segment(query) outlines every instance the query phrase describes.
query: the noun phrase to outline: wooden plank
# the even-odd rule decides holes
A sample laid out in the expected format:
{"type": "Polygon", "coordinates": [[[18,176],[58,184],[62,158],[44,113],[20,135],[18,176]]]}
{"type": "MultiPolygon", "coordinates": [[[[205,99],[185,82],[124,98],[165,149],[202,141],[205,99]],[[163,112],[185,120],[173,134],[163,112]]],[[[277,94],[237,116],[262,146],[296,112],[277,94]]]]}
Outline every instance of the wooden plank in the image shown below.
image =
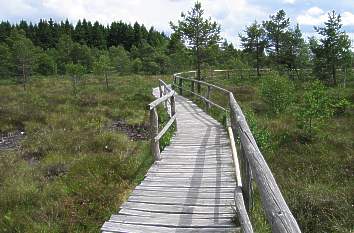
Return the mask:
{"type": "Polygon", "coordinates": [[[184,198],[196,196],[200,199],[211,199],[216,198],[225,199],[229,199],[234,198],[234,197],[233,193],[229,192],[221,193],[192,193],[177,191],[164,191],[140,190],[134,190],[132,194],[130,195],[139,196],[162,197],[171,197],[184,198]]]}
{"type": "Polygon", "coordinates": [[[157,204],[147,203],[129,202],[125,202],[122,206],[122,208],[127,209],[139,210],[144,211],[156,212],[168,214],[170,213],[179,214],[215,214],[215,212],[224,214],[225,213],[234,213],[233,207],[229,206],[220,206],[216,207],[204,206],[196,206],[190,207],[182,205],[173,205],[157,204]]]}
{"type": "Polygon", "coordinates": [[[135,190],[141,190],[160,191],[164,191],[166,190],[179,192],[192,193],[234,193],[235,187],[200,187],[196,188],[190,187],[170,187],[167,189],[165,187],[155,186],[157,187],[151,186],[144,186],[140,185],[136,187],[135,190]]]}
{"type": "Polygon", "coordinates": [[[176,115],[175,115],[173,116],[172,116],[161,131],[156,135],[154,139],[155,141],[156,142],[161,139],[161,138],[167,131],[169,129],[176,119],[176,115]]]}
{"type": "MultiPolygon", "coordinates": [[[[180,217],[184,218],[203,219],[207,219],[211,220],[218,219],[230,219],[232,218],[236,215],[232,213],[224,214],[226,213],[220,214],[195,214],[191,213],[187,214],[176,214],[170,213],[167,215],[171,218],[180,218],[180,217]]],[[[121,209],[119,212],[120,215],[140,216],[145,217],[153,217],[157,218],[166,217],[166,213],[151,212],[145,211],[126,209],[121,209]]]]}
{"type": "MultiPolygon", "coordinates": [[[[200,231],[200,228],[199,230],[194,228],[177,228],[163,227],[149,226],[139,225],[138,226],[130,224],[122,223],[106,222],[101,229],[104,233],[127,233],[125,232],[134,233],[146,233],[150,232],[157,233],[167,233],[176,232],[180,229],[180,232],[187,233],[194,233],[200,231]]],[[[234,227],[236,228],[229,228],[225,229],[219,228],[203,228],[202,231],[204,233],[227,233],[235,231],[239,231],[239,228],[234,227]]]]}
{"type": "Polygon", "coordinates": [[[183,214],[178,218],[172,218],[168,216],[162,217],[151,217],[139,216],[117,215],[112,215],[109,221],[111,222],[120,223],[139,225],[156,226],[163,227],[194,228],[233,228],[234,226],[230,219],[215,219],[215,221],[211,221],[207,219],[183,218],[183,214]]]}
{"type": "Polygon", "coordinates": [[[139,196],[130,196],[128,200],[129,202],[150,203],[163,204],[170,205],[174,205],[178,204],[188,206],[234,206],[234,199],[199,199],[197,196],[196,198],[190,197],[185,198],[167,197],[159,197],[139,196]]]}
{"type": "Polygon", "coordinates": [[[171,98],[171,96],[175,95],[175,92],[173,91],[165,95],[160,98],[159,98],[152,102],[148,105],[148,110],[151,110],[155,108],[160,104],[164,102],[170,98],[171,98]]]}
{"type": "Polygon", "coordinates": [[[225,187],[231,188],[235,188],[235,183],[227,182],[204,182],[202,183],[197,181],[189,183],[181,182],[174,182],[164,181],[163,183],[159,182],[149,181],[143,181],[140,186],[157,187],[164,187],[168,188],[169,187],[173,187],[198,188],[227,188],[225,187]]]}

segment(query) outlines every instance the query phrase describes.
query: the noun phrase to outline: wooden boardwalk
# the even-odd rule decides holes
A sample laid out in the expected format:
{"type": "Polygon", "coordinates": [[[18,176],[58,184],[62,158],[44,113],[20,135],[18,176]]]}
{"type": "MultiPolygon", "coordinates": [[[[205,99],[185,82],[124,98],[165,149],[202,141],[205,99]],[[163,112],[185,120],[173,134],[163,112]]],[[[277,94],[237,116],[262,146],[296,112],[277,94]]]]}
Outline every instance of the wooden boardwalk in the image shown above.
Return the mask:
{"type": "Polygon", "coordinates": [[[215,233],[222,232],[239,232],[239,228],[235,226],[232,220],[235,215],[233,210],[234,202],[234,193],[236,185],[232,154],[227,133],[222,125],[189,100],[181,96],[176,96],[176,109],[178,130],[172,140],[170,145],[161,152],[162,160],[155,162],[148,172],[143,182],[137,186],[128,199],[122,206],[118,214],[112,215],[109,221],[105,222],[102,228],[102,232],[135,232],[143,233],[152,232],[156,233],[175,232],[211,232],[215,233]]]}

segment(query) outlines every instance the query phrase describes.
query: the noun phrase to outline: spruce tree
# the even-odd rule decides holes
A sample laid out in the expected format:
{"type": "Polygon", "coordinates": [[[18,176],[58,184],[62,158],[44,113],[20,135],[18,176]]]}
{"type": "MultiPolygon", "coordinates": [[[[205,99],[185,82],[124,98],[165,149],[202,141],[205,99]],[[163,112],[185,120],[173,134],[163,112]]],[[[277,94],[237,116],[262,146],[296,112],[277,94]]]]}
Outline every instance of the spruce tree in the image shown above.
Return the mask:
{"type": "MultiPolygon", "coordinates": [[[[180,35],[182,40],[187,43],[189,47],[193,50],[196,60],[197,79],[201,81],[201,66],[205,58],[205,50],[210,46],[217,44],[220,40],[220,33],[221,27],[217,23],[212,21],[210,17],[206,19],[204,16],[204,10],[203,10],[200,2],[196,2],[192,10],[187,12],[187,14],[183,13],[181,14],[182,20],[179,20],[177,26],[171,22],[170,25],[174,32],[180,35]]],[[[200,83],[198,86],[198,91],[200,94],[200,83]]]]}

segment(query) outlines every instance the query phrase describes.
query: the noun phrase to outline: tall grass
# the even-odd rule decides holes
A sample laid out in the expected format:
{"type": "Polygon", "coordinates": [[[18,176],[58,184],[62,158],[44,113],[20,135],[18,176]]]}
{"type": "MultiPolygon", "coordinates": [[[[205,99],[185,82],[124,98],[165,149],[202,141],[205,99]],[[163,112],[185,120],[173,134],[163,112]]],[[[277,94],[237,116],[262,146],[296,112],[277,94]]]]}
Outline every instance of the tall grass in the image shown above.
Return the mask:
{"type": "Polygon", "coordinates": [[[116,212],[131,190],[144,176],[152,161],[147,141],[131,141],[124,133],[107,131],[108,126],[115,120],[123,120],[130,124],[139,125],[146,124],[148,118],[146,106],[153,98],[151,94],[152,88],[158,84],[156,77],[129,76],[121,77],[115,76],[110,78],[110,87],[108,91],[97,77],[89,76],[78,87],[78,92],[74,96],[69,78],[47,77],[34,77],[26,93],[14,83],[8,82],[0,85],[0,131],[6,132],[18,129],[25,130],[26,136],[21,143],[21,149],[17,151],[0,151],[0,232],[98,232],[101,225],[112,213],[116,212]]]}

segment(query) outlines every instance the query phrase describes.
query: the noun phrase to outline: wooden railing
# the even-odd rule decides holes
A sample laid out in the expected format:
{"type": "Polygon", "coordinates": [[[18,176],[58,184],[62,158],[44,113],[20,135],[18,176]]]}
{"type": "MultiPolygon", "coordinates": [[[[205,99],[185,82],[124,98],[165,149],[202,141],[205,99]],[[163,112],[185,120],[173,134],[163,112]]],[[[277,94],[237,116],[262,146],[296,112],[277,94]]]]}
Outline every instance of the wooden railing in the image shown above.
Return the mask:
{"type": "Polygon", "coordinates": [[[160,98],[159,98],[152,102],[148,105],[148,109],[150,112],[150,130],[151,150],[153,155],[156,161],[161,160],[160,148],[160,144],[159,142],[163,135],[167,132],[175,121],[177,126],[176,116],[175,103],[175,92],[167,85],[160,79],[159,91],[160,89],[160,98]],[[167,100],[170,102],[170,119],[159,133],[159,121],[158,117],[157,108],[161,103],[165,103],[165,108],[168,112],[167,100]]]}
{"type": "Polygon", "coordinates": [[[254,179],[259,191],[263,208],[265,212],[268,222],[271,226],[273,232],[280,233],[301,232],[299,227],[296,221],[287,205],[273,176],[262,154],[259,149],[248,125],[244,115],[240,107],[234,97],[232,92],[218,86],[188,77],[192,72],[180,73],[174,75],[174,86],[182,96],[183,92],[188,92],[204,100],[207,109],[211,106],[217,107],[226,113],[229,117],[227,121],[227,126],[231,145],[237,183],[235,191],[235,200],[236,208],[243,232],[251,233],[253,231],[248,214],[251,210],[252,204],[252,180],[254,179]],[[228,97],[228,107],[224,107],[211,101],[210,94],[212,89],[220,91],[228,97]],[[206,86],[208,90],[204,96],[195,92],[194,88],[195,83],[206,86]],[[183,82],[191,82],[190,91],[183,87],[183,82]],[[239,140],[235,140],[234,135],[236,135],[239,140]],[[239,151],[239,158],[237,151],[239,151]]]}

